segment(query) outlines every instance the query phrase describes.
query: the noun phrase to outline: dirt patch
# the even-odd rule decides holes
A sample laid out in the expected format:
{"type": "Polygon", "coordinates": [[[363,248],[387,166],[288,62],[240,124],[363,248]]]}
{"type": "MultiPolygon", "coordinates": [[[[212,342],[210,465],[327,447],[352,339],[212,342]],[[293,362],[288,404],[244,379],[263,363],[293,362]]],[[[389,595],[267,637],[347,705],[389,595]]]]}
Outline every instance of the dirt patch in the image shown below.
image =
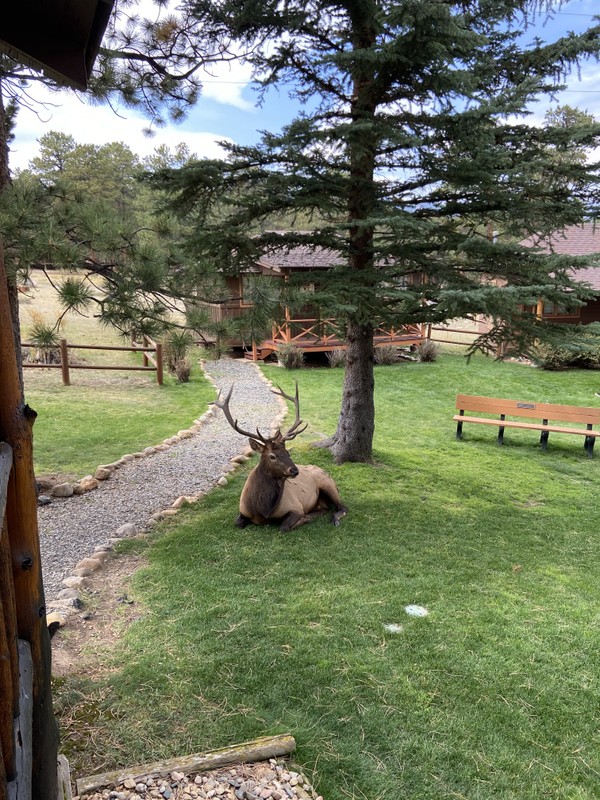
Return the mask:
{"type": "Polygon", "coordinates": [[[56,678],[84,672],[88,674],[99,671],[118,640],[124,627],[141,616],[141,608],[128,594],[129,579],[146,561],[141,555],[113,555],[105,562],[104,567],[89,578],[90,586],[83,596],[83,608],[69,615],[65,626],[57,631],[52,639],[52,673],[56,678]]]}

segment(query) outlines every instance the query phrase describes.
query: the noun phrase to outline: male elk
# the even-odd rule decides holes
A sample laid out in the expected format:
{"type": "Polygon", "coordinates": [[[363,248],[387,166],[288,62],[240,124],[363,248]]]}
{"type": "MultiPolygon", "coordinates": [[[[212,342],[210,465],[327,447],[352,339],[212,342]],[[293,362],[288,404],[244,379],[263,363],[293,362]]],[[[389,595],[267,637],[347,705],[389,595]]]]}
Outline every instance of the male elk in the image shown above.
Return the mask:
{"type": "Polygon", "coordinates": [[[230,425],[241,435],[248,437],[251,448],[260,455],[260,463],[249,473],[240,498],[240,514],[236,521],[238,527],[243,528],[252,523],[260,525],[274,519],[282,520],[280,531],[289,531],[326,513],[331,504],[334,508],[332,523],[337,526],[348,511],[343,504],[336,485],[332,478],[321,468],[311,465],[295,465],[285,446],[286,442],[293,439],[306,428],[300,419],[298,389],[297,383],[295,397],[288,396],[280,389],[273,393],[294,403],[296,415],[294,423],[284,435],[279,428],[275,436],[264,437],[257,428],[255,433],[244,431],[232,417],[229,406],[233,390],[233,385],[224,399],[219,395],[215,403],[223,412],[230,425]]]}

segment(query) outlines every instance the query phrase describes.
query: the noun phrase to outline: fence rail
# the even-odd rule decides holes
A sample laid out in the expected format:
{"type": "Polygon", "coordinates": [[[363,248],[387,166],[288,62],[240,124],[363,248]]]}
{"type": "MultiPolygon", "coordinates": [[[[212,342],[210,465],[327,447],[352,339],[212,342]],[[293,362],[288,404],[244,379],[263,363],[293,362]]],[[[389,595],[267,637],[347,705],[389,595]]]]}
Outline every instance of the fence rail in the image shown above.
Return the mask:
{"type": "MultiPolygon", "coordinates": [[[[62,369],[62,380],[64,385],[70,385],[70,370],[74,369],[91,370],[114,370],[155,372],[158,386],[163,384],[163,349],[162,344],[145,337],[142,344],[132,341],[131,346],[72,344],[65,339],[61,339],[59,343],[60,363],[55,364],[24,362],[23,368],[54,369],[62,369]],[[74,364],[69,361],[69,350],[75,349],[104,351],[141,352],[143,357],[142,366],[108,365],[74,364]]],[[[39,348],[39,345],[25,342],[20,345],[24,348],[39,348]]]]}

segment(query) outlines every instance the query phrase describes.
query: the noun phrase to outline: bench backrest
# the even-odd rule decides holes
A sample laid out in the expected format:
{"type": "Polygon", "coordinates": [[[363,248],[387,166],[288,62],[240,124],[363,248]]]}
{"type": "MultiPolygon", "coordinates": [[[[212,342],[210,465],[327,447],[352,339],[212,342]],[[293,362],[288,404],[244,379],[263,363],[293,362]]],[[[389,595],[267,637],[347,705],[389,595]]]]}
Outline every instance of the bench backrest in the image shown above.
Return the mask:
{"type": "Polygon", "coordinates": [[[585,424],[600,424],[600,407],[582,407],[524,401],[459,394],[456,399],[456,408],[460,410],[510,416],[577,422],[585,424]]]}

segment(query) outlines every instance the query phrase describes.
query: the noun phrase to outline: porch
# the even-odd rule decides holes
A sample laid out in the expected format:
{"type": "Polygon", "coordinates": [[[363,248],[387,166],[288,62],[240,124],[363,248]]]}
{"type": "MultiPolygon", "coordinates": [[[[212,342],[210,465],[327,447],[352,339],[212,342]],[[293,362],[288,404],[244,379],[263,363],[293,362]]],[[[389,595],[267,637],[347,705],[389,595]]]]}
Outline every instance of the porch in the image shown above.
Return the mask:
{"type": "MultiPolygon", "coordinates": [[[[336,349],[346,349],[347,345],[343,337],[341,338],[335,319],[293,318],[286,315],[284,321],[273,324],[271,337],[257,343],[253,343],[251,350],[245,352],[245,357],[254,361],[264,360],[274,353],[279,346],[286,344],[294,345],[306,353],[315,353],[330,352],[336,349]]],[[[375,346],[391,345],[399,347],[417,345],[427,338],[427,325],[408,325],[397,329],[380,327],[375,330],[374,339],[375,346]]]]}

